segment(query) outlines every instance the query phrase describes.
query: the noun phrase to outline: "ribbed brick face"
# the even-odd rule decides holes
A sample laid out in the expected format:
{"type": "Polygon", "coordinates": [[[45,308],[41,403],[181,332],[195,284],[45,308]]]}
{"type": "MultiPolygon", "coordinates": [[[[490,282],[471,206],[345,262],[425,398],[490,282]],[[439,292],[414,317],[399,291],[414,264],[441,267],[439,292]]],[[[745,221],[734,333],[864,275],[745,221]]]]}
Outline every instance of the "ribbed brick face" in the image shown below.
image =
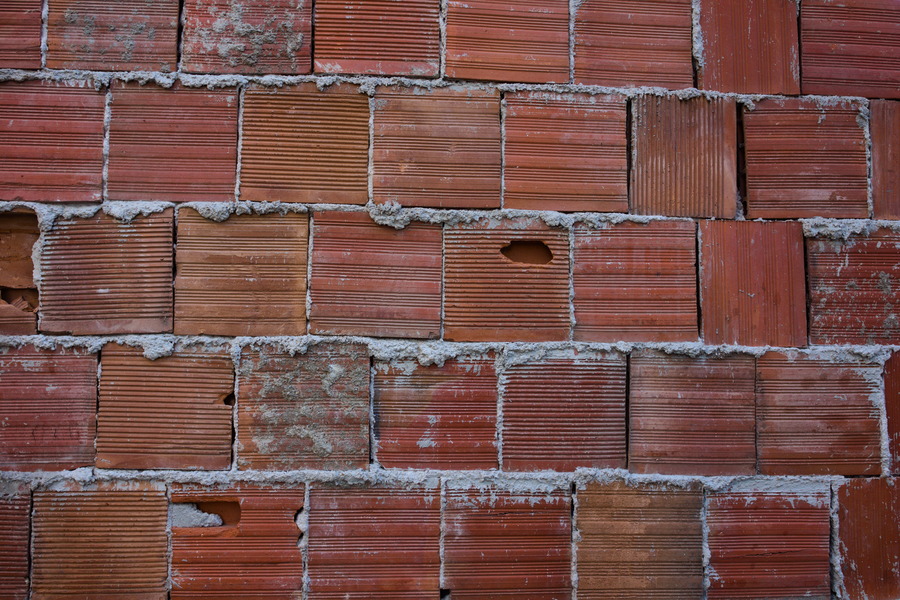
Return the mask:
{"type": "Polygon", "coordinates": [[[13,600],[24,600],[28,598],[30,569],[29,558],[31,507],[31,496],[26,486],[17,486],[9,490],[11,493],[0,496],[0,543],[3,547],[0,551],[0,592],[4,597],[13,600]]]}
{"type": "Polygon", "coordinates": [[[36,69],[41,67],[42,55],[41,47],[42,29],[42,12],[43,4],[42,0],[7,0],[0,9],[0,68],[36,69]]]}
{"type": "Polygon", "coordinates": [[[900,140],[900,101],[876,100],[870,103],[871,117],[870,126],[872,142],[872,166],[874,217],[882,219],[900,219],[900,140]]]}
{"type": "Polygon", "coordinates": [[[884,371],[885,413],[888,437],[888,447],[892,462],[890,469],[892,474],[900,476],[900,354],[894,352],[885,364],[884,371]]]}

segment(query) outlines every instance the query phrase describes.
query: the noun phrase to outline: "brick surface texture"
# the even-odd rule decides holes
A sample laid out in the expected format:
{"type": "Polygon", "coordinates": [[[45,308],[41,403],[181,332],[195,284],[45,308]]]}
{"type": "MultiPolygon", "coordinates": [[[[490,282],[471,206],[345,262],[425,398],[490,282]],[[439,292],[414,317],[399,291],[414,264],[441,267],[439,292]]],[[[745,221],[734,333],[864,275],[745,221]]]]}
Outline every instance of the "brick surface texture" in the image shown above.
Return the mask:
{"type": "Polygon", "coordinates": [[[0,3],[0,600],[898,600],[900,587],[900,1],[882,0],[6,0],[0,3]]]}

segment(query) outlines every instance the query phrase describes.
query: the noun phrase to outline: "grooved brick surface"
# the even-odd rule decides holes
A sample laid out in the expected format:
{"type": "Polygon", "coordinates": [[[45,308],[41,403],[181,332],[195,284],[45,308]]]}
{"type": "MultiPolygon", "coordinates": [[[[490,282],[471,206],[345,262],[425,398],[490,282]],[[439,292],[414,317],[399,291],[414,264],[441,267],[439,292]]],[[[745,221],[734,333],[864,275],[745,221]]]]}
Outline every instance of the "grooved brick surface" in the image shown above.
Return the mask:
{"type": "Polygon", "coordinates": [[[233,393],[234,389],[234,372],[231,359],[225,351],[181,350],[172,355],[154,360],[145,359],[140,350],[111,344],[102,349],[97,422],[97,466],[103,468],[146,469],[226,469],[231,463],[233,393]]]}
{"type": "Polygon", "coordinates": [[[698,336],[696,272],[696,227],[693,222],[657,221],[644,224],[626,222],[595,229],[579,226],[574,231],[573,281],[575,321],[574,338],[579,341],[611,342],[620,340],[633,341],[694,341],[698,336]]]}
{"type": "Polygon", "coordinates": [[[818,360],[794,353],[768,352],[758,359],[757,389],[758,393],[757,420],[757,443],[760,473],[768,475],[817,475],[832,474],[850,476],[866,475],[871,476],[881,474],[880,427],[876,397],[880,389],[881,366],[874,363],[851,363],[832,360],[818,360]]]}
{"type": "Polygon", "coordinates": [[[331,211],[314,214],[314,243],[312,259],[310,329],[315,334],[368,335],[379,337],[438,338],[441,330],[442,257],[442,231],[439,225],[412,223],[401,231],[376,224],[368,214],[331,211]]]}
{"type": "Polygon", "coordinates": [[[18,200],[30,202],[91,202],[100,200],[103,165],[104,113],[105,97],[87,82],[75,85],[45,81],[0,82],[0,128],[4,141],[0,148],[0,200],[18,200]]]}
{"type": "Polygon", "coordinates": [[[173,211],[169,210],[139,218],[129,223],[122,223],[103,213],[84,219],[60,219],[46,236],[41,257],[41,292],[40,329],[44,332],[67,332],[84,335],[167,332],[172,330],[173,211]]]}
{"type": "Polygon", "coordinates": [[[703,36],[703,60],[698,69],[698,83],[701,88],[726,92],[798,95],[800,91],[800,53],[797,24],[799,4],[791,0],[736,0],[727,2],[706,2],[701,5],[699,23],[703,36]]]}
{"type": "Polygon", "coordinates": [[[172,72],[177,68],[179,0],[117,0],[113,2],[98,0],[54,0],[49,8],[47,27],[47,67],[55,69],[92,69],[106,71],[125,71],[134,70],[172,72]]]}
{"type": "Polygon", "coordinates": [[[97,356],[74,350],[40,351],[31,345],[0,351],[0,412],[3,416],[0,426],[0,469],[28,471],[38,470],[47,471],[72,469],[91,466],[94,462],[95,415],[97,399],[97,356]]]}
{"type": "Polygon", "coordinates": [[[280,74],[289,75],[311,73],[312,23],[312,0],[183,0],[182,70],[193,73],[280,74]]]}
{"type": "Polygon", "coordinates": [[[493,356],[458,357],[447,361],[442,365],[421,366],[412,361],[395,364],[376,363],[374,381],[374,407],[376,422],[376,459],[385,468],[489,469],[498,467],[496,435],[498,383],[493,356]]]}
{"type": "Polygon", "coordinates": [[[900,101],[874,100],[870,104],[871,117],[869,122],[872,144],[872,191],[875,217],[881,219],[900,219],[900,101]]]}
{"type": "Polygon", "coordinates": [[[10,600],[24,600],[28,599],[30,568],[29,560],[31,513],[31,497],[27,486],[20,485],[11,487],[7,493],[0,497],[0,595],[10,600]]]}
{"type": "Polygon", "coordinates": [[[631,209],[635,213],[676,216],[734,218],[737,201],[737,147],[736,106],[734,100],[697,98],[685,100],[647,96],[632,100],[632,140],[631,209]]]}
{"type": "Polygon", "coordinates": [[[6,0],[0,8],[0,68],[36,69],[41,67],[42,8],[44,0],[6,0]]]}
{"type": "Polygon", "coordinates": [[[439,21],[441,6],[440,0],[368,0],[364,2],[357,0],[317,0],[315,8],[315,72],[320,73],[349,73],[433,77],[438,75],[441,57],[439,21]]]}
{"type": "Polygon", "coordinates": [[[179,211],[176,256],[174,333],[188,335],[303,335],[306,331],[306,292],[308,217],[302,214],[236,215],[221,223],[208,220],[192,209],[179,211]]]}
{"type": "Polygon", "coordinates": [[[629,426],[629,470],[640,473],[686,474],[711,476],[724,475],[751,475],[756,473],[755,421],[755,362],[752,356],[735,355],[718,358],[693,358],[644,352],[632,355],[630,363],[629,426]]]}
{"type": "Polygon", "coordinates": [[[448,0],[446,11],[446,73],[448,78],[543,83],[551,82],[562,83],[569,81],[569,8],[567,0],[448,0]]]}
{"type": "Polygon", "coordinates": [[[861,106],[855,102],[845,101],[818,105],[814,100],[790,99],[766,99],[758,102],[752,110],[745,108],[743,117],[746,152],[747,218],[798,218],[805,217],[866,218],[868,214],[866,141],[860,115],[861,106]]]}
{"type": "Polygon", "coordinates": [[[830,513],[828,487],[821,492],[810,491],[805,493],[737,492],[713,494],[707,498],[707,519],[709,526],[710,572],[716,575],[710,579],[708,594],[710,600],[808,598],[816,600],[830,600],[829,523],[830,513]]]}
{"type": "Polygon", "coordinates": [[[369,99],[354,86],[339,84],[322,91],[318,90],[314,82],[278,89],[250,88],[244,95],[244,107],[242,125],[240,198],[249,201],[318,202],[349,204],[365,204],[368,194],[369,99]]]}
{"type": "Polygon", "coordinates": [[[504,207],[535,210],[628,212],[626,127],[627,109],[623,96],[591,96],[583,94],[558,94],[543,92],[518,92],[505,94],[504,147],[504,207]]]}
{"type": "Polygon", "coordinates": [[[61,490],[41,490],[34,493],[32,598],[36,600],[62,600],[75,597],[90,598],[97,600],[164,600],[167,596],[167,506],[165,486],[144,482],[126,483],[100,483],[92,488],[73,483],[61,490]]]}
{"type": "Polygon", "coordinates": [[[310,493],[309,560],[310,600],[342,600],[348,597],[391,600],[408,600],[433,597],[440,586],[441,497],[439,489],[427,487],[394,488],[386,486],[342,488],[314,486],[310,493]]]}
{"type": "Polygon", "coordinates": [[[176,87],[171,89],[129,83],[113,86],[109,132],[108,199],[113,200],[198,201],[229,201],[234,199],[237,147],[238,94],[232,89],[219,89],[212,91],[201,88],[176,87]]]}
{"type": "Polygon", "coordinates": [[[445,273],[444,339],[458,341],[546,341],[567,339],[570,326],[568,273],[569,269],[569,240],[566,230],[549,227],[536,219],[520,218],[497,222],[485,220],[471,224],[448,227],[444,233],[445,273]]]}
{"type": "Polygon", "coordinates": [[[713,344],[733,343],[746,345],[805,346],[807,337],[804,256],[802,226],[797,222],[747,222],[703,221],[699,225],[700,245],[700,286],[703,341],[713,344]]]}
{"type": "Polygon", "coordinates": [[[504,470],[525,471],[543,470],[572,471],[579,467],[610,468],[626,468],[626,362],[623,356],[614,354],[598,357],[576,355],[572,358],[547,358],[510,367],[505,370],[503,383],[503,466],[504,470]]]}
{"type": "Polygon", "coordinates": [[[451,590],[453,598],[487,600],[527,597],[531,600],[563,600],[571,597],[571,531],[570,512],[571,498],[567,492],[510,492],[490,488],[481,490],[447,489],[444,516],[444,587],[451,590]]]}
{"type": "Polygon", "coordinates": [[[647,598],[686,598],[701,597],[703,590],[702,535],[701,514],[704,496],[697,486],[681,489],[650,485],[628,486],[622,482],[602,484],[593,483],[577,491],[577,525],[580,536],[577,546],[578,597],[583,600],[635,600],[647,598]]]}
{"type": "Polygon", "coordinates": [[[900,298],[900,233],[881,228],[866,236],[853,236],[845,240],[810,238],[807,242],[807,256],[809,285],[810,341],[815,344],[863,344],[894,343],[900,330],[900,321],[895,310],[900,298]]]}
{"type": "Polygon", "coordinates": [[[369,392],[370,380],[369,359],[364,347],[354,344],[320,344],[309,348],[305,353],[294,354],[271,347],[244,350],[238,375],[238,467],[242,469],[285,470],[303,468],[336,469],[365,468],[369,462],[369,392]]]}
{"type": "Polygon", "coordinates": [[[843,95],[874,97],[900,98],[900,7],[894,0],[803,0],[800,24],[803,71],[802,90],[804,94],[843,95]]]}
{"type": "Polygon", "coordinates": [[[304,507],[304,486],[300,485],[287,489],[249,484],[207,487],[195,484],[174,484],[171,493],[171,507],[196,505],[200,511],[219,516],[219,526],[197,526],[172,519],[172,600],[195,600],[222,599],[233,596],[285,600],[295,600],[303,586],[303,563],[299,544],[302,534],[296,516],[304,507]]]}
{"type": "Polygon", "coordinates": [[[900,353],[894,352],[885,364],[884,375],[885,413],[888,437],[888,447],[892,462],[890,466],[891,474],[900,475],[900,353]]]}
{"type": "Polygon", "coordinates": [[[403,205],[449,208],[499,208],[501,188],[501,158],[500,97],[497,91],[468,90],[451,88],[428,90],[415,90],[378,88],[374,100],[372,185],[375,202],[396,202],[403,205]]]}
{"type": "Polygon", "coordinates": [[[574,71],[576,83],[609,86],[650,86],[674,89],[693,87],[692,60],[692,0],[632,0],[626,4],[613,0],[586,0],[576,6],[574,21],[574,71]]]}

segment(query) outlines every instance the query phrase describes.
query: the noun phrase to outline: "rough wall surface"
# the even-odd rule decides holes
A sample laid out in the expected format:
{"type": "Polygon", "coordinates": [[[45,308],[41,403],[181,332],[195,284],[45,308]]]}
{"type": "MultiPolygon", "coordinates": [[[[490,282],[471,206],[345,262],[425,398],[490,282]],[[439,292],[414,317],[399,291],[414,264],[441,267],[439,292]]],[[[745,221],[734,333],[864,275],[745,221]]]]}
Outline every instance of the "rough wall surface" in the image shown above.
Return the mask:
{"type": "Polygon", "coordinates": [[[301,0],[10,0],[0,5],[0,599],[560,600],[789,599],[898,600],[900,592],[900,220],[900,3],[894,0],[301,0]]]}

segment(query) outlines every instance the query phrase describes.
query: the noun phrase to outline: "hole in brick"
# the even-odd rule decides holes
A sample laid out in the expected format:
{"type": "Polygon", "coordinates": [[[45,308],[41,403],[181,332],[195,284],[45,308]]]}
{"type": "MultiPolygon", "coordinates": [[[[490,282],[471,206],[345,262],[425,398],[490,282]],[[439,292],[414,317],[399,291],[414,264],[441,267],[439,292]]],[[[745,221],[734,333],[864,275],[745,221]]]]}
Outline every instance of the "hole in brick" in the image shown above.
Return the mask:
{"type": "Polygon", "coordinates": [[[235,397],[234,393],[230,393],[223,396],[222,395],[221,401],[222,401],[224,405],[230,406],[234,406],[235,402],[235,397]]]}
{"type": "Polygon", "coordinates": [[[32,252],[39,235],[37,216],[30,212],[24,212],[17,210],[0,214],[0,304],[9,305],[25,313],[34,313],[38,307],[38,292],[33,280],[33,271],[32,252]]]}
{"type": "Polygon", "coordinates": [[[24,312],[32,313],[36,311],[38,306],[38,293],[36,289],[32,288],[16,288],[0,287],[0,300],[24,312]]]}
{"type": "Polygon", "coordinates": [[[452,600],[451,597],[451,590],[446,589],[442,589],[440,590],[440,594],[439,596],[440,600],[452,600]]]}
{"type": "Polygon", "coordinates": [[[552,261],[553,255],[549,247],[544,243],[538,240],[517,240],[511,242],[500,250],[505,257],[514,262],[528,264],[547,264],[552,261]]]}
{"type": "Polygon", "coordinates": [[[238,502],[216,501],[211,502],[189,503],[175,503],[171,505],[170,514],[173,527],[215,527],[235,525],[240,521],[240,507],[238,502]]]}

